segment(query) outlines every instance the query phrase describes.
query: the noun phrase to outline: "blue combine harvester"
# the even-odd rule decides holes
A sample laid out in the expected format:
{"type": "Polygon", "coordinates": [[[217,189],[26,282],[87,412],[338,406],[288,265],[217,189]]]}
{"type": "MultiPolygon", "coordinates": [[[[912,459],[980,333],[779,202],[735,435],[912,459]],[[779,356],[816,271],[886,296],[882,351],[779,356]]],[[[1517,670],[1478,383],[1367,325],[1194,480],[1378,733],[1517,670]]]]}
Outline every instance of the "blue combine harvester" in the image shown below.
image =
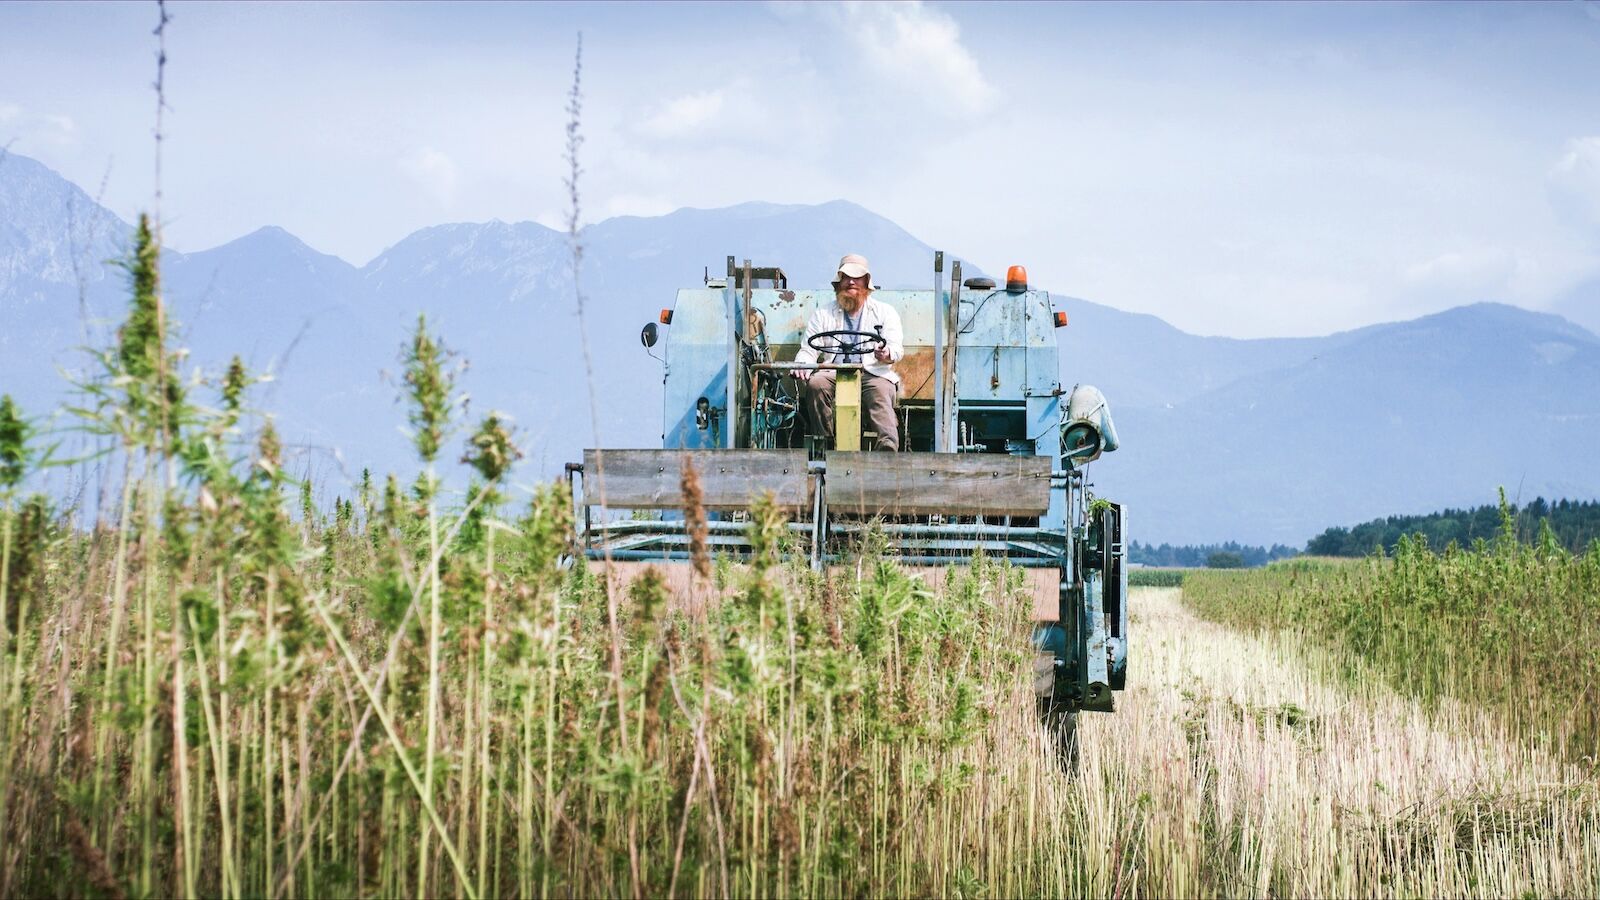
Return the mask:
{"type": "MultiPolygon", "coordinates": [[[[1118,446],[1106,401],[1093,386],[1062,387],[1055,330],[1067,323],[1046,292],[1029,289],[1023,268],[1013,267],[1003,287],[986,278],[962,279],[959,261],[945,278],[943,254],[935,254],[930,291],[875,291],[872,298],[896,308],[904,328],[900,395],[896,404],[901,452],[861,451],[860,364],[836,364],[835,442],[810,438],[795,369],[819,367],[794,363],[812,309],[834,302],[833,290],[791,290],[782,269],[727,262],[726,275],[678,292],[675,304],[641,332],[646,348],[664,343],[665,389],[662,448],[586,450],[583,463],[567,465],[584,554],[623,569],[666,563],[688,568],[689,540],[682,517],[681,471],[687,455],[698,472],[715,552],[747,553],[743,516],[754,497],[768,491],[793,517],[789,525],[808,545],[812,567],[826,569],[868,528],[881,533],[906,567],[925,567],[932,578],[980,551],[1024,568],[1034,595],[1035,690],[1041,714],[1069,758],[1076,758],[1075,715],[1079,710],[1108,711],[1125,682],[1128,641],[1125,511],[1119,504],[1094,499],[1086,489],[1083,466],[1118,446]]],[[[858,343],[869,356],[878,335],[859,333],[828,338],[858,343]]]]}

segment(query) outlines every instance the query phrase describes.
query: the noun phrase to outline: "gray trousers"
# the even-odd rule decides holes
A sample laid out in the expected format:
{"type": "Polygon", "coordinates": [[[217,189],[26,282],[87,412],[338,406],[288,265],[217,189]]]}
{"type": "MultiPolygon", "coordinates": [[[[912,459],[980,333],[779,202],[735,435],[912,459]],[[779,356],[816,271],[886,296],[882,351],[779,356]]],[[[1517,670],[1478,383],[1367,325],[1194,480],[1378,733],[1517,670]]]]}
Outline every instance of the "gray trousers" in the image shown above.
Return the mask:
{"type": "MultiPolygon", "coordinates": [[[[862,372],[861,386],[863,431],[874,431],[877,435],[874,445],[863,449],[894,451],[898,449],[899,441],[898,423],[893,404],[897,388],[896,383],[887,378],[862,372]]],[[[831,370],[817,370],[808,379],[805,402],[812,435],[831,441],[835,428],[834,406],[836,385],[835,371],[831,370]]]]}

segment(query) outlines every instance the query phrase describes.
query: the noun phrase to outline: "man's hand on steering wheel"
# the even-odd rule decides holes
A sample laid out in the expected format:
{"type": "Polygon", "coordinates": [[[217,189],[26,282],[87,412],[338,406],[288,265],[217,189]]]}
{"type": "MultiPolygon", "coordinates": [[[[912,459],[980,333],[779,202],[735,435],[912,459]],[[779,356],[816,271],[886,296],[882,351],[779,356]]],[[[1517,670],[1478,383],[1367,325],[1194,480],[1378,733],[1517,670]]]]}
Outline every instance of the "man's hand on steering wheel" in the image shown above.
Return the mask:
{"type": "Polygon", "coordinates": [[[813,350],[835,356],[859,356],[870,352],[880,361],[887,361],[887,341],[881,334],[850,330],[823,331],[807,338],[807,345],[813,350]]]}

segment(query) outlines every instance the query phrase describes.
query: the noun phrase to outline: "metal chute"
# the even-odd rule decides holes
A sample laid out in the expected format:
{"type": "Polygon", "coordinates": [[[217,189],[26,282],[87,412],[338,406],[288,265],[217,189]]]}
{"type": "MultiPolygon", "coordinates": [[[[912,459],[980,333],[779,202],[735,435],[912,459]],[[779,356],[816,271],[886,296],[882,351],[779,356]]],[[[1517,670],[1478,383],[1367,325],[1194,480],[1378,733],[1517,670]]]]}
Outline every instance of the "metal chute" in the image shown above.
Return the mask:
{"type": "Polygon", "coordinates": [[[1102,393],[1094,386],[1079,384],[1069,394],[1064,427],[1062,433],[1062,456],[1069,467],[1082,465],[1099,458],[1102,453],[1117,450],[1119,443],[1107,401],[1102,393]]]}

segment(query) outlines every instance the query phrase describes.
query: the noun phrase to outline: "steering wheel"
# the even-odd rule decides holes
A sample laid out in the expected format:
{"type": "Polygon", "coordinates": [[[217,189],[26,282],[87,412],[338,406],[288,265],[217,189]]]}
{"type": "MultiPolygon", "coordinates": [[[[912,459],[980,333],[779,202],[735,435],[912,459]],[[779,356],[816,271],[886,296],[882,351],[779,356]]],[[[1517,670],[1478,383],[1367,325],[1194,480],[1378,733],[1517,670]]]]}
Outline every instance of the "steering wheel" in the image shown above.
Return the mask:
{"type": "Polygon", "coordinates": [[[807,339],[808,346],[813,350],[835,356],[864,356],[871,355],[887,345],[887,340],[880,334],[849,330],[834,330],[817,333],[807,339]]]}

